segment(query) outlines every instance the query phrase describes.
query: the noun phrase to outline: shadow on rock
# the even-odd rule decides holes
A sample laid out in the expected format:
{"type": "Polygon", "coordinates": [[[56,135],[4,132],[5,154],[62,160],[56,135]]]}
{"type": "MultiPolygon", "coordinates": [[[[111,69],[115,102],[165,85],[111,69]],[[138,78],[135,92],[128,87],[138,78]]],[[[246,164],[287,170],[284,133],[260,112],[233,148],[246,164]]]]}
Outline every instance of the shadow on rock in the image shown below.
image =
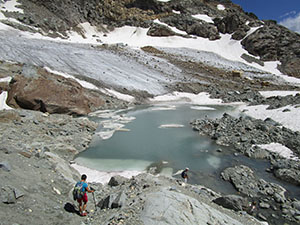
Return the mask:
{"type": "Polygon", "coordinates": [[[75,205],[68,202],[68,203],[65,204],[64,208],[67,212],[71,213],[75,213],[79,215],[79,211],[77,209],[76,211],[75,205]]]}

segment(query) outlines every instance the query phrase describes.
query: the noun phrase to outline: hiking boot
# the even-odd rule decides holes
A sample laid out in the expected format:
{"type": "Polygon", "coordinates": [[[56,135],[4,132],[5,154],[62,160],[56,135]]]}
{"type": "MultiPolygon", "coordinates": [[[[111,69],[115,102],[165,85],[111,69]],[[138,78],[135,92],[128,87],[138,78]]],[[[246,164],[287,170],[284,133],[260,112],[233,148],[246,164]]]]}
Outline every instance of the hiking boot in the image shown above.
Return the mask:
{"type": "Polygon", "coordinates": [[[87,213],[85,212],[83,212],[79,215],[83,216],[87,216],[87,213]]]}

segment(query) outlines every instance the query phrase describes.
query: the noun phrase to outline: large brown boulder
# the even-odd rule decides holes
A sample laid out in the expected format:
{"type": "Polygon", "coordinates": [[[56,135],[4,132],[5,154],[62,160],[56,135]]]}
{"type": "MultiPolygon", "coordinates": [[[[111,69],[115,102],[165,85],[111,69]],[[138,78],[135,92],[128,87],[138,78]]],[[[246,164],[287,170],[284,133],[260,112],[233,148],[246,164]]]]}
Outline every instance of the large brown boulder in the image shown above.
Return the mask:
{"type": "Polygon", "coordinates": [[[16,75],[10,83],[10,88],[8,95],[7,104],[16,108],[23,108],[33,110],[38,110],[43,112],[56,113],[61,113],[75,115],[85,115],[91,112],[93,109],[98,108],[105,103],[101,98],[101,94],[84,88],[75,80],[52,74],[42,69],[37,69],[36,73],[31,76],[16,75]]]}

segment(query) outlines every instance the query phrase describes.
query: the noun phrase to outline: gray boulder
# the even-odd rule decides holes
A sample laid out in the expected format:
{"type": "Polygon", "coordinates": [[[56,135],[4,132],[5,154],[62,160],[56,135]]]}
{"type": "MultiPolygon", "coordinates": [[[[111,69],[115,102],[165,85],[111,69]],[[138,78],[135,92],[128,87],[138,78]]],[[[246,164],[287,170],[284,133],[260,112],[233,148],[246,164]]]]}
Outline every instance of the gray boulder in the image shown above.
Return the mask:
{"type": "Polygon", "coordinates": [[[177,34],[176,33],[172,31],[169,27],[159,24],[155,24],[151,26],[147,33],[148,36],[163,37],[173,36],[177,34]]]}
{"type": "Polygon", "coordinates": [[[248,201],[247,199],[240,196],[234,195],[227,195],[218,198],[214,200],[215,203],[229,209],[232,209],[236,211],[242,211],[248,207],[248,201]]]}
{"type": "Polygon", "coordinates": [[[120,208],[126,204],[127,198],[124,192],[120,192],[116,194],[112,194],[101,200],[96,206],[102,209],[115,208],[120,208]]]}
{"type": "Polygon", "coordinates": [[[220,39],[220,36],[218,30],[214,25],[204,22],[200,22],[192,25],[187,28],[187,33],[191,35],[194,35],[205,38],[209,38],[209,40],[215,40],[220,39]]]}
{"type": "Polygon", "coordinates": [[[9,163],[5,161],[1,162],[0,163],[0,168],[1,168],[5,171],[9,172],[11,169],[11,167],[9,163]]]}
{"type": "Polygon", "coordinates": [[[236,14],[232,13],[234,14],[230,14],[225,17],[221,18],[218,18],[214,19],[214,21],[219,31],[224,34],[227,33],[231,34],[238,30],[241,26],[245,24],[245,22],[246,22],[244,18],[242,18],[240,14],[236,14]]]}
{"type": "Polygon", "coordinates": [[[130,179],[120,176],[119,175],[115,176],[111,177],[111,178],[108,183],[108,185],[112,187],[114,186],[118,186],[123,184],[130,179]]]}
{"type": "Polygon", "coordinates": [[[292,168],[293,169],[279,169],[274,171],[274,175],[280,179],[288,182],[291,183],[298,185],[300,185],[300,171],[296,169],[292,168]]]}
{"type": "Polygon", "coordinates": [[[284,193],[285,189],[280,186],[280,185],[273,183],[266,182],[266,181],[262,179],[258,179],[254,174],[254,173],[249,167],[242,165],[239,166],[231,167],[224,170],[221,174],[222,178],[227,181],[231,182],[236,189],[238,191],[248,196],[255,197],[262,195],[272,196],[276,194],[280,196],[283,199],[285,199],[284,193]]]}
{"type": "Polygon", "coordinates": [[[181,224],[189,225],[200,224],[231,224],[240,225],[241,223],[206,204],[186,195],[179,193],[171,191],[165,190],[160,190],[160,191],[152,193],[148,195],[145,203],[144,208],[141,214],[141,218],[142,222],[146,225],[155,225],[159,223],[163,225],[172,224],[181,224]]]}
{"type": "Polygon", "coordinates": [[[300,201],[294,201],[292,204],[292,206],[296,209],[300,211],[300,201]]]}
{"type": "Polygon", "coordinates": [[[8,204],[15,204],[20,197],[24,196],[24,195],[21,191],[14,187],[8,186],[6,186],[1,188],[1,194],[0,196],[1,202],[8,204]]]}

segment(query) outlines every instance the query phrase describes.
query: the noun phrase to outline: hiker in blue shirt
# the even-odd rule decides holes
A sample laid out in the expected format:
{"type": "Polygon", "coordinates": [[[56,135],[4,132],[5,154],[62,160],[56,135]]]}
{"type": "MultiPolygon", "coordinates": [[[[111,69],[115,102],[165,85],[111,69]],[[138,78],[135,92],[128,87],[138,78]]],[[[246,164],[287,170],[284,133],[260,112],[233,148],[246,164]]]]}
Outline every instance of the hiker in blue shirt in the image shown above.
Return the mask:
{"type": "Polygon", "coordinates": [[[87,177],[84,173],[81,177],[81,181],[77,182],[76,186],[80,186],[81,188],[81,192],[83,192],[84,193],[82,197],[76,200],[79,204],[79,212],[81,216],[85,216],[87,215],[86,210],[88,199],[86,191],[90,193],[95,191],[94,190],[90,190],[87,183],[86,182],[87,177]],[[82,207],[82,202],[84,203],[82,207]]]}

